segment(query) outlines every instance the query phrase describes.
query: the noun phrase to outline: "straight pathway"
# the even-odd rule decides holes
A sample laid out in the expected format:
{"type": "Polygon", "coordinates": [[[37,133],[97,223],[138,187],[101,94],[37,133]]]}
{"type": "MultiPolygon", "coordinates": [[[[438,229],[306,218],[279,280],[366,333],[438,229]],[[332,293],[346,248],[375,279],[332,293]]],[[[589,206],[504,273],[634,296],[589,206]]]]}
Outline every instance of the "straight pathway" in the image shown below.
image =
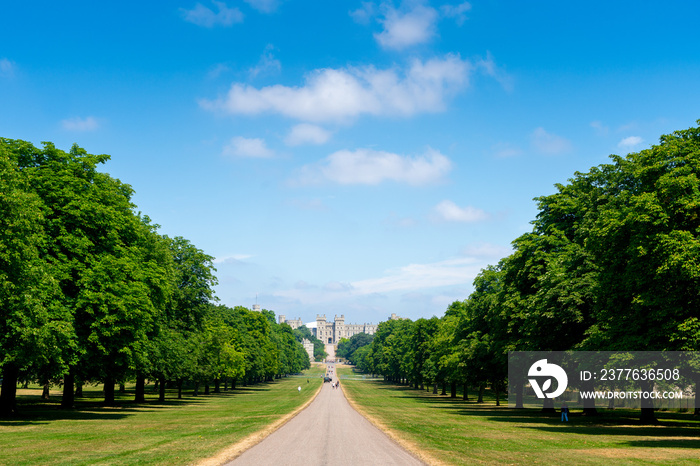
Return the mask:
{"type": "MultiPolygon", "coordinates": [[[[325,383],[313,402],[303,411],[281,428],[228,464],[233,466],[290,465],[310,466],[323,465],[335,466],[352,465],[358,466],[371,465],[420,465],[424,464],[406,451],[368,421],[351,407],[340,388],[336,389],[329,383],[325,383]]],[[[333,383],[337,381],[334,364],[329,364],[327,370],[333,377],[333,383]]]]}

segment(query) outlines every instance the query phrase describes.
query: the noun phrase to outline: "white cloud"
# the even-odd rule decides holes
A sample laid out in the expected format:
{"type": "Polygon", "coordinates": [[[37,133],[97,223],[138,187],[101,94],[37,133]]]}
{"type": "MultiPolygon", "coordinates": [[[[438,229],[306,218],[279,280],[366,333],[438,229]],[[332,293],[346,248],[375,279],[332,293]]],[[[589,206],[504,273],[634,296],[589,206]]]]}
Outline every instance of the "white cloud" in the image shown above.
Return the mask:
{"type": "Polygon", "coordinates": [[[347,150],[338,151],[330,155],[319,163],[302,167],[301,174],[298,181],[301,184],[317,184],[325,182],[330,182],[345,185],[363,184],[368,185],[376,185],[386,181],[391,181],[413,185],[422,185],[435,183],[444,178],[451,168],[451,161],[439,152],[429,148],[424,155],[413,157],[369,149],[347,150]]]}
{"type": "Polygon", "coordinates": [[[487,51],[487,55],[486,58],[481,58],[475,62],[475,67],[483,73],[495,79],[507,91],[512,91],[514,86],[512,76],[506,73],[505,70],[496,64],[490,52],[487,51]]]}
{"type": "Polygon", "coordinates": [[[641,137],[635,136],[631,136],[621,140],[618,144],[618,147],[625,149],[629,149],[634,147],[642,143],[643,141],[641,137]]]}
{"type": "Polygon", "coordinates": [[[224,147],[222,155],[238,157],[265,158],[269,158],[274,156],[274,151],[268,148],[264,140],[259,138],[245,138],[240,136],[232,138],[229,144],[224,147]]]}
{"type": "Polygon", "coordinates": [[[278,0],[243,0],[247,3],[253,8],[263,13],[269,13],[274,12],[277,8],[279,3],[278,0]]]}
{"type": "Polygon", "coordinates": [[[6,58],[2,58],[0,61],[0,77],[5,78],[10,78],[14,77],[16,65],[13,62],[6,58]]]}
{"type": "Polygon", "coordinates": [[[210,79],[216,79],[223,74],[232,70],[227,64],[223,63],[219,63],[214,66],[208,71],[207,76],[210,79]]]}
{"type": "Polygon", "coordinates": [[[269,44],[266,47],[257,65],[248,71],[252,79],[260,75],[278,73],[281,69],[281,64],[279,60],[275,59],[273,53],[274,47],[269,44]]]}
{"type": "Polygon", "coordinates": [[[75,131],[82,132],[93,131],[98,129],[99,125],[98,121],[92,116],[87,116],[89,117],[83,118],[78,117],[62,120],[61,122],[63,129],[70,131],[75,131]]]}
{"type": "Polygon", "coordinates": [[[198,2],[193,9],[189,10],[180,7],[181,14],[185,20],[199,26],[210,28],[218,25],[225,26],[230,26],[235,23],[239,23],[243,21],[244,16],[238,8],[229,8],[226,3],[213,0],[212,2],[216,7],[218,11],[216,13],[211,9],[198,2]]]}
{"type": "Polygon", "coordinates": [[[416,291],[422,289],[465,284],[471,283],[482,267],[472,258],[458,258],[427,264],[412,264],[387,271],[383,277],[350,282],[353,293],[363,295],[377,293],[383,293],[407,290],[416,291]]]}
{"type": "Polygon", "coordinates": [[[353,19],[356,22],[360,24],[367,25],[374,16],[375,14],[375,5],[371,2],[362,2],[362,7],[356,10],[350,11],[349,14],[353,19]]]}
{"type": "Polygon", "coordinates": [[[274,85],[258,89],[244,83],[234,83],[226,96],[213,101],[202,99],[199,104],[205,109],[222,111],[233,114],[245,114],[252,115],[267,112],[275,113],[305,121],[344,121],[364,114],[409,116],[422,112],[437,112],[445,109],[445,100],[467,85],[471,65],[457,55],[450,54],[442,58],[432,59],[424,62],[416,59],[401,73],[395,69],[379,70],[373,67],[338,69],[319,69],[308,75],[302,88],[274,85]]]}
{"type": "Polygon", "coordinates": [[[383,6],[385,10],[384,19],[380,20],[384,27],[383,31],[374,35],[375,39],[383,48],[400,50],[412,46],[428,42],[436,35],[436,28],[435,24],[438,17],[437,11],[431,7],[427,7],[419,4],[414,6],[410,11],[400,11],[386,4],[383,6]]]}
{"type": "Polygon", "coordinates": [[[326,283],[322,288],[312,286],[305,282],[303,286],[296,286],[292,289],[278,291],[274,293],[275,297],[291,300],[298,304],[306,305],[311,304],[315,305],[333,302],[343,302],[346,306],[349,298],[361,296],[378,295],[396,292],[405,292],[418,293],[423,290],[456,285],[469,286],[486,263],[474,258],[465,257],[424,264],[412,264],[387,270],[380,277],[348,282],[342,282],[334,281],[326,283]]]}
{"type": "Polygon", "coordinates": [[[534,148],[541,153],[548,155],[557,155],[569,152],[572,150],[572,145],[570,141],[560,136],[545,131],[542,127],[538,127],[532,132],[531,141],[534,148]]]}
{"type": "Polygon", "coordinates": [[[463,25],[467,18],[465,13],[471,10],[471,5],[469,2],[465,2],[458,5],[448,5],[450,4],[442,5],[440,8],[441,13],[446,17],[450,18],[454,18],[456,22],[459,26],[463,25]]]}
{"type": "Polygon", "coordinates": [[[438,220],[450,222],[459,222],[470,223],[482,221],[488,219],[488,214],[482,210],[471,206],[460,207],[450,200],[443,200],[433,208],[438,220]]]}
{"type": "Polygon", "coordinates": [[[214,264],[235,264],[245,260],[253,257],[252,255],[242,254],[233,255],[216,258],[213,261],[214,264]]]}
{"type": "Polygon", "coordinates": [[[325,143],[331,138],[331,133],[323,128],[312,124],[302,123],[293,127],[288,135],[285,139],[285,143],[290,146],[296,146],[304,144],[309,144],[320,145],[325,143]]]}

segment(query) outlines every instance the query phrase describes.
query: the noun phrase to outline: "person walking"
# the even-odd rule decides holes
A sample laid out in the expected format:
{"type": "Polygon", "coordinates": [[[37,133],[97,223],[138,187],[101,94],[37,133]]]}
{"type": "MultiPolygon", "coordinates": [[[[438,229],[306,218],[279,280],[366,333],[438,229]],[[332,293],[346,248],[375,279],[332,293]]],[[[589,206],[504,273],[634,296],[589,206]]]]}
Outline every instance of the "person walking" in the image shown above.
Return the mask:
{"type": "Polygon", "coordinates": [[[567,423],[568,421],[568,417],[569,409],[566,403],[564,402],[562,405],[561,409],[562,417],[562,422],[566,421],[567,423]]]}

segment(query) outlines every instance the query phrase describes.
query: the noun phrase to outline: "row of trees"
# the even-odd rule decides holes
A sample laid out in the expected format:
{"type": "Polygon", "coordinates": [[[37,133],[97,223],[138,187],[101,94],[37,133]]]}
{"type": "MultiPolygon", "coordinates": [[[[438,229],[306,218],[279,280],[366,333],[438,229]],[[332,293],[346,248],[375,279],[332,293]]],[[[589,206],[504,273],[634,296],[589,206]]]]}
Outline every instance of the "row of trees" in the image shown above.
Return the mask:
{"type": "Polygon", "coordinates": [[[212,258],[183,238],[160,235],[148,217],[136,213],[131,187],[96,169],[110,158],[105,155],[92,155],[75,145],[67,153],[46,142],[40,150],[28,142],[0,138],[0,364],[3,380],[0,395],[0,414],[8,415],[16,410],[16,383],[20,379],[63,384],[62,406],[73,407],[76,386],[90,382],[104,382],[105,402],[113,402],[115,383],[136,380],[136,401],[142,401],[146,377],[160,380],[162,398],[166,380],[216,382],[225,379],[255,381],[301,370],[309,365],[308,357],[287,325],[276,325],[273,312],[254,313],[242,308],[233,309],[213,305],[216,280],[212,258]]]}
{"type": "Polygon", "coordinates": [[[346,359],[355,365],[355,361],[360,359],[362,354],[367,351],[366,347],[371,344],[374,338],[374,335],[364,333],[360,333],[354,335],[348,339],[349,338],[341,338],[336,349],[336,357],[346,359]],[[356,357],[355,353],[360,349],[360,354],[356,357]]]}
{"type": "Polygon", "coordinates": [[[305,339],[309,340],[314,346],[314,359],[316,362],[320,362],[324,360],[328,355],[325,349],[324,343],[312,334],[310,330],[305,326],[302,325],[294,330],[294,334],[297,339],[297,341],[301,342],[305,339]]]}
{"type": "MultiPolygon", "coordinates": [[[[595,166],[587,173],[578,173],[565,185],[556,185],[558,193],[537,198],[539,211],[532,231],[514,240],[512,254],[480,272],[474,282],[474,291],[465,301],[452,303],[442,318],[383,322],[379,327],[372,345],[358,362],[359,368],[383,375],[392,380],[419,384],[451,384],[453,395],[456,384],[482,387],[490,383],[497,393],[504,388],[509,350],[557,351],[572,350],[636,351],[698,350],[700,346],[700,142],[700,128],[696,127],[661,137],[660,144],[625,157],[611,156],[612,163],[595,166]]],[[[642,418],[653,419],[653,408],[642,404],[642,418]]]]}

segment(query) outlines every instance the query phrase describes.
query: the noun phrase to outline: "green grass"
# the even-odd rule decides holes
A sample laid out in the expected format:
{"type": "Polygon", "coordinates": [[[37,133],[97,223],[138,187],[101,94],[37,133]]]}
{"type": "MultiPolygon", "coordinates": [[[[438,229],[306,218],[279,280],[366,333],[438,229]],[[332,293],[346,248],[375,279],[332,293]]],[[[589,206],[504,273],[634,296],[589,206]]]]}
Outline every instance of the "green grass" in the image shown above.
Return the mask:
{"type": "Polygon", "coordinates": [[[616,410],[597,417],[586,417],[575,411],[570,414],[568,423],[560,422],[560,415],[548,416],[534,410],[518,410],[495,406],[495,401],[487,391],[484,404],[477,404],[475,395],[469,402],[379,381],[353,380],[350,369],[340,369],[341,381],[347,395],[361,410],[393,433],[398,438],[428,455],[435,463],[458,464],[528,464],[700,464],[700,420],[688,413],[658,412],[659,425],[647,426],[638,424],[639,410],[616,410]]]}
{"type": "Polygon", "coordinates": [[[102,407],[100,387],[84,387],[85,398],[76,400],[77,410],[59,410],[60,396],[49,402],[40,401],[41,388],[19,390],[20,416],[10,419],[0,419],[0,465],[48,464],[69,465],[102,464],[166,464],[170,465],[189,464],[210,457],[247,436],[262,429],[303,404],[311,398],[321,384],[324,370],[321,366],[315,366],[302,377],[291,377],[220,393],[193,397],[191,391],[183,392],[183,400],[176,400],[176,390],[168,390],[165,403],[157,403],[157,393],[147,391],[147,403],[133,404],[133,390],[117,396],[116,407],[102,407]],[[296,389],[302,387],[301,393],[296,389]]]}

